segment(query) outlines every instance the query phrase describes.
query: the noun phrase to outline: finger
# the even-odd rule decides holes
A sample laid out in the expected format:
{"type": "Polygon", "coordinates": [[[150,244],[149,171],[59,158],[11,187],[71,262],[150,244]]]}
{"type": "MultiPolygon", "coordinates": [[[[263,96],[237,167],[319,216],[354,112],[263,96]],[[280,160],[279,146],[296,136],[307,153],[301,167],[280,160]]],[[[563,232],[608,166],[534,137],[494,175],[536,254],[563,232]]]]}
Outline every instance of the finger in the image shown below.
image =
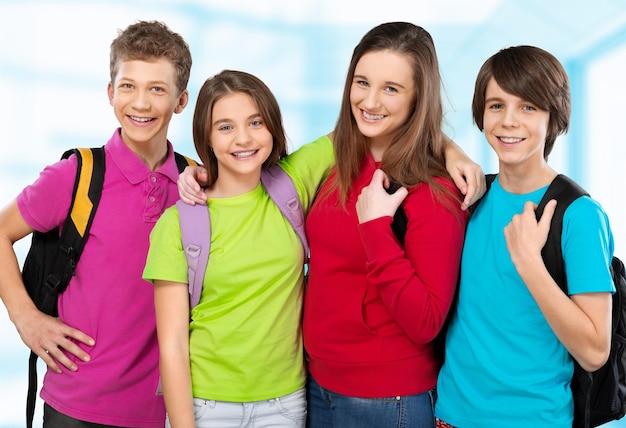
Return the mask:
{"type": "Polygon", "coordinates": [[[40,350],[35,352],[40,358],[49,368],[57,373],[62,373],[62,370],[48,350],[41,348],[40,350]]]}
{"type": "Polygon", "coordinates": [[[468,178],[464,176],[460,170],[456,169],[451,174],[451,178],[452,178],[456,186],[460,191],[463,195],[467,195],[468,190],[471,190],[471,185],[470,187],[471,182],[469,183],[466,181],[468,178]]]}
{"type": "Polygon", "coordinates": [[[391,195],[394,202],[395,203],[399,206],[403,200],[407,197],[408,193],[408,190],[404,187],[400,187],[391,195]]]}
{"type": "Polygon", "coordinates": [[[52,347],[45,351],[46,356],[52,359],[52,364],[50,364],[45,360],[44,360],[52,369],[53,365],[58,369],[58,372],[62,372],[61,367],[57,364],[60,364],[66,368],[72,371],[77,371],[78,369],[77,365],[58,347],[52,347]]]}
{"type": "Polygon", "coordinates": [[[545,229],[549,230],[552,218],[554,214],[556,208],[557,202],[556,200],[552,199],[546,205],[539,221],[539,226],[545,229]]]}
{"type": "Polygon", "coordinates": [[[382,186],[386,188],[389,186],[389,182],[388,178],[384,172],[380,169],[376,169],[374,173],[370,182],[370,184],[374,184],[378,183],[382,186]],[[386,181],[386,185],[385,187],[385,183],[386,181]]]}

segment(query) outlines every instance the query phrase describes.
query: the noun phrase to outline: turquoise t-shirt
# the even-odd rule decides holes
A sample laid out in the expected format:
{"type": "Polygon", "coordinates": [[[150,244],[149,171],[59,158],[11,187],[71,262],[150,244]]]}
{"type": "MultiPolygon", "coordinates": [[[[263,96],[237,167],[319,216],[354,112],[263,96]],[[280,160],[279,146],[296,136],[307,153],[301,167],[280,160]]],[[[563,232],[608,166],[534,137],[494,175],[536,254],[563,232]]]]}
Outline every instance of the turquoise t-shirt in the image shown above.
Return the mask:
{"type": "MultiPolygon", "coordinates": [[[[515,214],[522,212],[525,201],[539,202],[548,186],[528,194],[513,194],[504,190],[496,179],[470,219],[463,251],[458,306],[447,333],[445,362],[438,379],[437,417],[455,426],[464,427],[504,427],[509,428],[572,427],[573,403],[570,385],[573,372],[573,359],[551,329],[529,291],[517,273],[507,250],[503,230],[515,214]]],[[[599,205],[589,197],[580,197],[567,208],[563,219],[562,248],[570,294],[594,292],[613,292],[614,288],[608,267],[613,253],[613,240],[607,216],[599,205]]]]}
{"type": "MultiPolygon", "coordinates": [[[[298,236],[260,184],[253,191],[234,197],[208,199],[211,221],[211,242],[210,255],[199,304],[192,310],[190,328],[190,355],[193,397],[223,401],[246,402],[268,399],[292,393],[305,385],[305,375],[301,328],[304,253],[298,236]]],[[[187,283],[187,264],[182,248],[178,212],[175,206],[164,213],[151,234],[151,244],[143,277],[148,280],[158,279],[187,283]]],[[[334,162],[332,143],[325,136],[300,149],[280,162],[281,167],[292,177],[303,206],[309,208],[319,185],[334,162]]]]}

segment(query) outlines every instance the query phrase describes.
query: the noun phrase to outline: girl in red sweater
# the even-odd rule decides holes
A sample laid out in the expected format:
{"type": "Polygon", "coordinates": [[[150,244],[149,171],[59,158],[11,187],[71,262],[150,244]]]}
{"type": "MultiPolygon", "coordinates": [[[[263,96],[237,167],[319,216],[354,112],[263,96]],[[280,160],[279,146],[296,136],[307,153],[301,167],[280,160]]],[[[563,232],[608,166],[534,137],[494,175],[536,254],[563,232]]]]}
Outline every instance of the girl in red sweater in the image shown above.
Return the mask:
{"type": "Polygon", "coordinates": [[[434,341],[443,325],[454,297],[467,217],[460,207],[461,196],[445,168],[440,75],[434,44],[428,32],[412,23],[384,23],[370,30],[355,48],[348,72],[338,122],[332,136],[335,148],[336,165],[308,215],[306,225],[311,251],[308,287],[306,291],[303,330],[310,371],[308,427],[433,427],[434,390],[441,361],[437,358],[434,341]],[[395,236],[389,224],[401,203],[408,219],[404,245],[395,236]],[[388,194],[386,190],[391,182],[402,185],[394,194],[388,194]]]}

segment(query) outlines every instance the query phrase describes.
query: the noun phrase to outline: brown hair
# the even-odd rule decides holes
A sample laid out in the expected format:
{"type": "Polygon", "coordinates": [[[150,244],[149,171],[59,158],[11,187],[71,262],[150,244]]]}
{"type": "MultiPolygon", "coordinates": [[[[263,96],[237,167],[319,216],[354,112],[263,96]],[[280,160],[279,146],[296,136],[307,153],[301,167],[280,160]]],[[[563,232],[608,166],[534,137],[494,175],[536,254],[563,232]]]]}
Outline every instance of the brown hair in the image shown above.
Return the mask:
{"type": "Polygon", "coordinates": [[[411,187],[422,182],[427,183],[440,190],[440,186],[432,178],[436,176],[450,177],[445,168],[444,143],[442,129],[443,111],[441,95],[441,80],[435,46],[430,34],[422,28],[411,23],[399,22],[391,22],[379,25],[367,32],[354,49],[347,75],[338,119],[333,135],[336,157],[337,184],[342,203],[345,203],[350,186],[356,177],[369,149],[369,141],[359,130],[351,109],[350,93],[356,65],[364,54],[374,51],[390,50],[406,56],[412,65],[413,80],[415,85],[415,105],[412,113],[395,135],[391,144],[385,151],[380,166],[392,180],[406,187],[411,187]]]}
{"type": "Polygon", "coordinates": [[[171,31],[164,23],[156,21],[139,21],[118,32],[118,37],[110,44],[110,76],[112,84],[117,74],[120,62],[131,60],[144,60],[160,58],[164,58],[171,62],[176,71],[176,83],[180,94],[187,88],[192,62],[191,54],[188,45],[180,35],[171,31]]]}
{"type": "Polygon", "coordinates": [[[225,70],[206,80],[201,88],[197,100],[193,120],[193,139],[197,153],[208,172],[207,186],[211,186],[216,180],[218,175],[217,158],[210,148],[211,144],[210,138],[213,107],[217,101],[228,94],[243,93],[252,97],[269,131],[273,137],[273,146],[271,154],[263,164],[263,168],[268,168],[277,164],[280,159],[286,156],[287,140],[283,125],[281,112],[277,101],[268,87],[258,78],[245,72],[229,70],[225,70]]]}
{"type": "Polygon", "coordinates": [[[557,137],[568,130],[571,108],[571,102],[568,76],[560,62],[552,55],[546,51],[532,46],[517,46],[503,49],[489,58],[482,66],[477,76],[472,104],[473,121],[482,132],[484,128],[483,120],[486,100],[486,88],[492,77],[504,91],[521,98],[549,113],[549,121],[544,150],[544,157],[547,161],[557,137]]]}

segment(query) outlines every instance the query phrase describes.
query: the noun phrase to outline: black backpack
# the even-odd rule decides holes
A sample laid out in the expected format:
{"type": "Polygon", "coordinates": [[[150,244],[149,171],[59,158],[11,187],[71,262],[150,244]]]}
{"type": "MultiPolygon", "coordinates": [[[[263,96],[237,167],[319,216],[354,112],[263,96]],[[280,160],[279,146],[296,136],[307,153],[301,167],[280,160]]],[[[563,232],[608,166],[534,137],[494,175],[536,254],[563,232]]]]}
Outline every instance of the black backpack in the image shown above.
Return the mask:
{"type": "MultiPolygon", "coordinates": [[[[68,159],[73,153],[77,158],[78,163],[71,204],[60,236],[59,227],[47,232],[33,232],[31,244],[22,269],[22,278],[29,295],[39,310],[51,316],[58,316],[57,300],[59,294],[65,291],[72,277],[88,236],[91,225],[101,196],[105,170],[105,160],[104,147],[96,148],[79,148],[67,150],[60,159],[68,159]]],[[[26,415],[27,427],[31,428],[33,422],[37,389],[37,354],[31,351],[29,358],[29,384],[27,396],[26,415]]],[[[187,165],[197,165],[194,161],[175,152],[176,165],[181,173],[187,165]]]]}
{"type": "MultiPolygon", "coordinates": [[[[611,272],[616,291],[612,299],[612,330],[610,355],[606,363],[595,372],[587,372],[574,359],[574,373],[571,385],[574,401],[574,420],[573,427],[580,428],[596,427],[610,421],[622,418],[626,413],[626,276],[624,265],[618,257],[612,257],[611,272]]],[[[550,274],[563,291],[568,295],[567,280],[565,275],[561,250],[561,237],[563,217],[568,206],[579,197],[589,194],[567,176],[560,174],[552,182],[537,207],[536,216],[539,220],[548,201],[556,198],[557,204],[546,243],[542,251],[542,257],[550,274]]],[[[496,174],[486,175],[488,190],[496,174]]]]}

